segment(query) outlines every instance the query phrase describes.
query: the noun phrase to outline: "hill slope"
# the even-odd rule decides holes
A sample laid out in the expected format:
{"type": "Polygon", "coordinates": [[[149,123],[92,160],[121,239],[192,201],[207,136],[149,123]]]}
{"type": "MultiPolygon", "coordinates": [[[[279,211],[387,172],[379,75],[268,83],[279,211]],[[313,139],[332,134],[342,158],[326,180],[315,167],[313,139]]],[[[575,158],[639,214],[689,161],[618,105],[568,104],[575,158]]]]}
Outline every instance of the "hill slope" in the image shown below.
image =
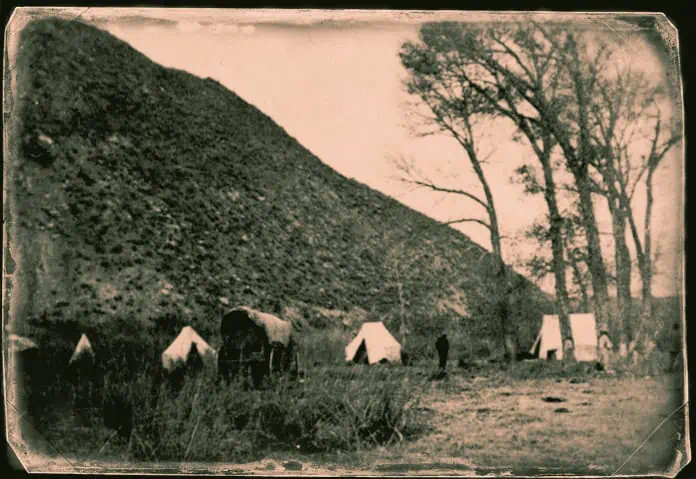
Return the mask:
{"type": "MultiPolygon", "coordinates": [[[[499,289],[491,272],[491,255],[465,236],[357,182],[341,176],[310,153],[268,117],[216,82],[160,66],[109,34],[80,22],[50,19],[31,22],[22,33],[17,62],[11,143],[13,158],[7,173],[10,250],[15,264],[13,316],[21,320],[43,314],[104,322],[116,317],[149,321],[168,317],[195,323],[202,331],[215,331],[220,309],[239,302],[270,311],[279,300],[289,316],[326,319],[356,316],[387,320],[393,327],[402,305],[411,322],[419,324],[438,317],[468,316],[470,335],[495,337],[495,319],[488,313],[499,289]]],[[[523,277],[511,272],[517,285],[513,320],[519,327],[523,342],[531,342],[548,303],[541,292],[523,277]]]]}

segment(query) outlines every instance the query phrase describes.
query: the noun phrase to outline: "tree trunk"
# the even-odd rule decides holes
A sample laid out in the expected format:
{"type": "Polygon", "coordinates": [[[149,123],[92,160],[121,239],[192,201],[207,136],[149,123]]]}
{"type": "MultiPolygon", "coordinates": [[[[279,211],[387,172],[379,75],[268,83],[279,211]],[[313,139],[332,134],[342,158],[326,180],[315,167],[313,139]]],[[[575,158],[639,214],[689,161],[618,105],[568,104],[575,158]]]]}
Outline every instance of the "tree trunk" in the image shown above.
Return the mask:
{"type": "Polygon", "coordinates": [[[566,281],[566,266],[564,256],[564,247],[562,235],[562,218],[559,212],[556,195],[556,190],[550,162],[550,156],[548,153],[544,159],[539,158],[542,164],[545,182],[544,195],[549,212],[550,228],[550,232],[552,247],[552,265],[554,273],[557,311],[559,317],[562,337],[564,340],[571,337],[568,314],[568,297],[566,281]]]}
{"type": "Polygon", "coordinates": [[[495,260],[495,273],[499,287],[496,303],[505,354],[511,362],[515,362],[517,358],[517,333],[515,329],[510,323],[510,298],[513,292],[507,276],[507,269],[503,257],[500,230],[492,193],[483,171],[472,146],[465,147],[471,161],[472,166],[482,186],[486,200],[491,244],[495,260]]]}
{"type": "Polygon", "coordinates": [[[515,362],[517,358],[517,335],[515,329],[510,323],[510,299],[512,292],[511,286],[507,276],[507,269],[502,256],[502,248],[500,235],[497,222],[497,217],[494,207],[491,205],[489,215],[491,227],[491,239],[495,261],[495,273],[499,287],[496,306],[500,322],[500,327],[502,334],[505,354],[509,361],[515,362]]]}
{"type": "Polygon", "coordinates": [[[608,332],[609,324],[609,318],[608,305],[609,301],[606,271],[604,263],[591,193],[591,188],[586,168],[573,171],[579,192],[580,210],[587,241],[588,265],[590,270],[598,333],[608,332]]]}
{"type": "Polygon", "coordinates": [[[615,248],[614,249],[615,258],[617,307],[616,317],[619,334],[619,352],[621,357],[627,357],[629,345],[633,339],[631,282],[632,262],[626,239],[626,223],[632,212],[628,207],[629,202],[623,197],[625,189],[616,187],[617,181],[620,185],[624,184],[617,177],[617,170],[611,165],[600,170],[607,188],[606,197],[612,220],[612,230],[615,248]]]}
{"type": "Polygon", "coordinates": [[[407,339],[408,331],[406,323],[405,312],[405,307],[403,293],[403,284],[397,267],[397,285],[399,298],[400,310],[400,330],[401,342],[402,348],[405,348],[407,339]]]}
{"type": "Polygon", "coordinates": [[[581,298],[581,307],[583,312],[588,312],[590,308],[589,303],[589,298],[586,284],[579,266],[577,260],[571,258],[570,263],[572,270],[574,279],[580,290],[581,298]]]}
{"type": "Polygon", "coordinates": [[[628,346],[633,339],[632,317],[631,310],[632,301],[631,292],[631,269],[632,271],[631,259],[626,240],[626,220],[625,211],[617,203],[614,197],[608,199],[609,207],[612,218],[612,227],[615,246],[616,278],[617,310],[617,319],[620,333],[619,336],[619,347],[620,355],[624,358],[628,353],[628,346]]]}
{"type": "MultiPolygon", "coordinates": [[[[598,341],[604,331],[608,334],[609,320],[608,305],[609,299],[606,272],[592,199],[592,186],[587,166],[595,154],[591,139],[591,127],[589,119],[593,92],[580,66],[580,54],[576,49],[576,44],[572,43],[572,60],[568,63],[578,108],[578,123],[579,129],[578,148],[574,155],[567,156],[567,160],[579,191],[580,210],[586,237],[589,270],[590,270],[596,319],[598,328],[598,341]]],[[[565,138],[566,143],[563,148],[566,155],[572,149],[565,138]]]]}
{"type": "MultiPolygon", "coordinates": [[[[641,241],[630,203],[624,187],[622,184],[621,199],[623,208],[627,213],[627,217],[636,252],[639,270],[641,275],[642,291],[641,295],[642,301],[640,319],[636,336],[641,336],[644,324],[649,318],[652,313],[652,298],[651,291],[652,269],[650,259],[646,254],[641,241]]],[[[646,219],[648,220],[646,224],[646,237],[650,237],[649,231],[652,202],[652,187],[646,187],[649,190],[647,203],[651,206],[646,206],[646,219]]],[[[648,171],[648,183],[652,182],[652,174],[648,171]]]]}
{"type": "MultiPolygon", "coordinates": [[[[640,266],[642,283],[642,302],[640,320],[640,327],[641,332],[645,330],[651,319],[653,313],[652,282],[652,259],[651,242],[652,244],[651,228],[653,199],[653,179],[657,164],[651,163],[648,170],[646,181],[646,205],[644,223],[643,260],[640,266]]],[[[644,342],[649,338],[641,337],[640,339],[644,342]]]]}

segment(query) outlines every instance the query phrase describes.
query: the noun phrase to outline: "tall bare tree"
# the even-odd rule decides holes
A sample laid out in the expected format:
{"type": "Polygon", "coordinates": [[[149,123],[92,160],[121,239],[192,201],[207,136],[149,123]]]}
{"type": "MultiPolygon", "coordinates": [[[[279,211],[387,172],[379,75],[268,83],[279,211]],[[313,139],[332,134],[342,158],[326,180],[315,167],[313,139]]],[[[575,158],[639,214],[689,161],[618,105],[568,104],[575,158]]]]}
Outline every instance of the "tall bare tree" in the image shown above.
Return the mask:
{"type": "Polygon", "coordinates": [[[424,115],[427,124],[436,128],[424,134],[443,133],[449,135],[461,146],[481,188],[484,196],[467,190],[444,187],[421,177],[406,163],[402,163],[405,181],[437,192],[460,195],[472,201],[483,210],[483,218],[474,216],[452,220],[448,224],[471,222],[479,224],[488,230],[495,263],[495,273],[502,288],[498,293],[497,304],[497,314],[506,354],[513,362],[517,357],[515,327],[509,324],[510,310],[509,302],[511,286],[503,256],[500,227],[493,194],[484,170],[485,157],[482,157],[479,145],[481,134],[480,124],[496,114],[487,100],[474,89],[459,81],[452,72],[451,65],[457,63],[458,50],[445,48],[441,43],[432,44],[433,37],[428,26],[421,31],[421,42],[403,44],[400,56],[403,65],[410,75],[406,81],[407,92],[417,97],[429,112],[424,115]]]}
{"type": "Polygon", "coordinates": [[[631,309],[632,303],[631,289],[632,269],[632,261],[626,238],[627,217],[629,213],[626,208],[626,198],[622,197],[619,177],[625,179],[632,170],[623,165],[626,148],[636,121],[642,115],[635,109],[641,109],[643,100],[641,94],[644,89],[644,79],[628,70],[618,73],[616,78],[600,80],[599,92],[591,114],[594,125],[593,140],[596,144],[598,154],[592,158],[594,166],[601,176],[596,190],[605,196],[612,221],[612,229],[614,244],[615,277],[617,300],[617,321],[620,334],[619,341],[621,354],[626,355],[627,346],[633,338],[631,309]]]}
{"type": "MultiPolygon", "coordinates": [[[[556,183],[554,179],[551,155],[551,149],[547,145],[552,145],[549,134],[542,135],[542,148],[535,148],[537,156],[542,167],[544,179],[542,183],[538,181],[535,170],[527,165],[520,166],[516,171],[525,187],[525,192],[529,194],[543,193],[548,209],[548,229],[535,225],[528,236],[535,238],[542,245],[551,243],[552,258],[550,263],[542,267],[537,256],[528,266],[536,269],[536,275],[553,273],[556,296],[556,309],[559,316],[561,330],[564,340],[571,337],[569,321],[569,298],[566,277],[565,242],[563,232],[563,220],[558,203],[556,183]]],[[[533,145],[537,144],[528,136],[533,145]]]]}
{"type": "Polygon", "coordinates": [[[582,36],[573,32],[561,32],[536,25],[542,37],[554,47],[553,51],[564,71],[565,88],[571,101],[564,102],[564,112],[555,110],[555,115],[549,114],[554,110],[551,105],[543,101],[538,102],[538,106],[563,151],[568,169],[572,173],[578,193],[578,202],[587,244],[587,253],[591,275],[595,312],[600,332],[608,332],[610,319],[607,274],[603,256],[593,201],[593,184],[589,168],[592,158],[596,155],[595,146],[592,141],[592,127],[590,115],[601,78],[606,71],[611,59],[611,48],[597,40],[592,49],[582,36]]]}
{"type": "Polygon", "coordinates": [[[679,142],[681,137],[676,122],[666,122],[661,107],[665,100],[662,86],[628,67],[618,71],[614,77],[600,81],[599,94],[592,112],[595,129],[593,140],[596,144],[598,154],[593,157],[593,165],[602,177],[599,189],[606,199],[611,214],[615,251],[618,316],[620,329],[620,350],[625,354],[628,345],[634,338],[633,320],[630,308],[632,301],[631,293],[632,261],[626,238],[626,229],[628,224],[633,238],[642,285],[641,323],[647,321],[652,312],[652,293],[653,259],[651,226],[653,198],[652,190],[655,171],[669,150],[679,142]],[[643,237],[641,241],[632,206],[633,197],[642,180],[647,194],[643,237]]]}

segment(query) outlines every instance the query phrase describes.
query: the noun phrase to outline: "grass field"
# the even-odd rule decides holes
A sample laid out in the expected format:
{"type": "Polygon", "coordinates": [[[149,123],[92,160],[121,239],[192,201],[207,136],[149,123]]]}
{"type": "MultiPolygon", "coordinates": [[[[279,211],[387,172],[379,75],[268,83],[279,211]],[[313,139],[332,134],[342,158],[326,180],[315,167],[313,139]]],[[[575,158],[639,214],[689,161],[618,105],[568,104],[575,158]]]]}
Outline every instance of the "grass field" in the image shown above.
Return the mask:
{"type": "MultiPolygon", "coordinates": [[[[54,467],[67,467],[86,472],[108,467],[117,470],[204,471],[286,474],[301,471],[308,474],[365,473],[382,475],[443,474],[565,474],[610,475],[622,466],[621,473],[645,474],[667,472],[672,466],[684,437],[684,410],[670,417],[624,466],[625,462],[682,401],[681,378],[674,374],[651,377],[630,375],[606,376],[589,368],[552,366],[531,362],[511,366],[494,365],[472,370],[453,368],[446,379],[433,382],[426,367],[327,367],[312,370],[301,387],[311,392],[308,407],[346,397],[366,396],[357,408],[372,408],[376,388],[385,391],[397,386],[411,395],[409,415],[413,428],[388,440],[362,443],[356,447],[342,447],[338,438],[337,447],[311,453],[300,447],[263,447],[254,455],[238,456],[243,438],[226,425],[223,414],[200,428],[197,441],[192,441],[190,424],[160,432],[171,437],[165,446],[177,451],[192,450],[191,456],[215,458],[182,463],[145,455],[135,459],[125,439],[111,439],[112,431],[88,424],[65,411],[48,435],[29,431],[28,441],[53,458],[54,467]],[[230,444],[214,440],[213,427],[228,435],[230,444]],[[216,454],[210,455],[198,448],[215,448],[216,454]]],[[[209,397],[207,409],[214,415],[224,408],[209,397]]],[[[299,401],[291,405],[300,416],[310,414],[299,401]]],[[[311,436],[321,441],[331,438],[332,428],[326,428],[323,435],[311,436]]],[[[184,393],[178,411],[191,410],[183,404],[193,399],[184,393]]],[[[332,422],[336,434],[345,433],[344,423],[332,422]]],[[[344,414],[342,419],[352,421],[354,416],[344,414]]],[[[349,399],[345,404],[358,404],[349,399]]]]}

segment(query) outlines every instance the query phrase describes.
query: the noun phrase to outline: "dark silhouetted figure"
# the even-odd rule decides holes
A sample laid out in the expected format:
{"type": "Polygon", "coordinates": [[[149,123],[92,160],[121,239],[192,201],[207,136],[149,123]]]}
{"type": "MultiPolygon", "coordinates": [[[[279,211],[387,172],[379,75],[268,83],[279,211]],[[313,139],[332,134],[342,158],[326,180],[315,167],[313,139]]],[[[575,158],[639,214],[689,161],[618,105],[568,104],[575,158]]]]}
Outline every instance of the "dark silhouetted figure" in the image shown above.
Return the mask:
{"type": "Polygon", "coordinates": [[[439,367],[442,371],[446,370],[449,348],[449,341],[446,334],[442,334],[437,340],[435,344],[439,359],[439,367]]]}

